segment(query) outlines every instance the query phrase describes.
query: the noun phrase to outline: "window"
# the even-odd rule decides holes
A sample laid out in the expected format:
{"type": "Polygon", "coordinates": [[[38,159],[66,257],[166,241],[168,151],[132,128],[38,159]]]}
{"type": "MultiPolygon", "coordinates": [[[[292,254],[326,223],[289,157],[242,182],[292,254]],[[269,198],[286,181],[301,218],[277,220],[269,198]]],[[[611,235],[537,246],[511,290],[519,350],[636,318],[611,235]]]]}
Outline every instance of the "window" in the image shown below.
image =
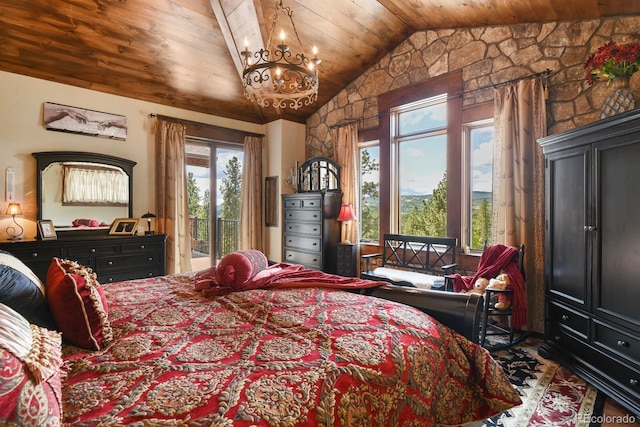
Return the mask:
{"type": "Polygon", "coordinates": [[[465,231],[462,244],[472,250],[481,250],[493,243],[491,239],[492,224],[493,192],[492,194],[493,172],[494,128],[493,120],[484,120],[463,125],[463,138],[465,150],[465,165],[466,176],[464,180],[464,193],[466,197],[463,204],[464,216],[463,226],[465,231]]]}
{"type": "MultiPolygon", "coordinates": [[[[379,127],[359,131],[361,163],[365,149],[370,157],[375,153],[379,163],[378,176],[378,242],[384,233],[400,233],[455,237],[462,243],[462,130],[463,108],[461,71],[455,71],[409,87],[405,87],[380,95],[378,102],[380,118],[379,127]],[[365,141],[377,141],[378,145],[366,145],[365,141]]],[[[361,174],[366,184],[364,171],[361,165],[361,174]]],[[[367,197],[362,194],[361,202],[367,197]]],[[[370,237],[375,240],[373,232],[370,237]]]]}
{"type": "Polygon", "coordinates": [[[192,265],[200,269],[214,265],[225,255],[239,249],[239,239],[240,199],[243,155],[242,146],[214,141],[203,142],[195,139],[187,139],[186,150],[186,164],[189,215],[190,219],[192,248],[192,265]]]}
{"type": "Polygon", "coordinates": [[[379,241],[379,224],[380,226],[379,195],[380,184],[379,179],[380,149],[377,140],[365,142],[360,144],[359,148],[360,192],[360,235],[362,241],[379,241]]]}
{"type": "Polygon", "coordinates": [[[392,175],[397,179],[391,187],[392,201],[392,223],[402,234],[446,237],[447,233],[447,100],[446,93],[420,101],[392,109],[391,120],[391,146],[392,156],[398,159],[391,166],[392,175]]]}

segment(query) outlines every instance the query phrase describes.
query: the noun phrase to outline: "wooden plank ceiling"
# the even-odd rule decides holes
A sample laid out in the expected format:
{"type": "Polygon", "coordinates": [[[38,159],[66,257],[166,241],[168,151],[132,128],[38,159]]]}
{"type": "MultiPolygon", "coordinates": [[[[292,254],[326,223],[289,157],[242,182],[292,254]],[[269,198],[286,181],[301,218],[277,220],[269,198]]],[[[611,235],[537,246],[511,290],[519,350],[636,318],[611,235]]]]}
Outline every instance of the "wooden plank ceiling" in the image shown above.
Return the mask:
{"type": "MultiPolygon", "coordinates": [[[[264,123],[281,118],[304,123],[308,116],[415,31],[419,30],[557,20],[571,20],[640,13],[640,1],[620,0],[284,0],[284,5],[292,8],[295,25],[308,55],[312,45],[317,45],[322,62],[319,68],[320,85],[318,99],[313,105],[296,110],[259,107],[245,98],[239,72],[239,51],[244,49],[244,38],[249,39],[253,50],[267,43],[277,0],[0,0],[0,70],[11,72],[165,105],[257,123],[264,123]]],[[[65,101],[47,99],[43,93],[43,101],[65,101]]]]}

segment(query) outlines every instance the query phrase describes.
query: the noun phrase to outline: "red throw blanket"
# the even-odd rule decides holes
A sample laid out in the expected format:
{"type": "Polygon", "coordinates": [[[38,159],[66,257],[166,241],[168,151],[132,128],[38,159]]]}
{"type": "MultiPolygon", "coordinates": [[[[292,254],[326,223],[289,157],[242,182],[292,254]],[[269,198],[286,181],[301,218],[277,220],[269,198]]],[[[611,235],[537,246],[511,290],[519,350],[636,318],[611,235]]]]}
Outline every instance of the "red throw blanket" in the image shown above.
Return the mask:
{"type": "Polygon", "coordinates": [[[223,295],[232,292],[253,289],[263,289],[305,287],[324,287],[346,289],[359,289],[376,287],[388,283],[383,281],[374,281],[351,277],[345,277],[305,268],[301,265],[283,263],[279,263],[268,267],[258,273],[246,283],[238,286],[219,284],[214,281],[196,283],[196,290],[202,290],[205,296],[223,295]]]}
{"type": "Polygon", "coordinates": [[[526,296],[524,283],[524,279],[518,265],[518,248],[499,244],[495,244],[485,249],[480,259],[478,268],[474,276],[463,276],[455,273],[453,286],[455,292],[465,292],[473,287],[473,285],[477,279],[482,277],[488,279],[494,278],[503,271],[509,278],[513,290],[512,313],[512,324],[515,329],[519,328],[527,323],[526,296]]]}

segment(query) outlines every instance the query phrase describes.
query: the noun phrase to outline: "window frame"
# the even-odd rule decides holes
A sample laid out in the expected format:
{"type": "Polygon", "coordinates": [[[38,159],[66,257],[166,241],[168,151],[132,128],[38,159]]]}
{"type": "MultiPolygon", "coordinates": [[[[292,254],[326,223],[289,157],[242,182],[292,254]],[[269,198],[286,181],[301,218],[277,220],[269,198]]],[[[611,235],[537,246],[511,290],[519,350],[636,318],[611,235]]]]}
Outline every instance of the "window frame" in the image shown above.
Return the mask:
{"type": "Polygon", "coordinates": [[[473,221],[472,218],[473,212],[472,199],[473,185],[471,140],[470,135],[472,130],[493,126],[494,120],[493,116],[489,118],[480,118],[477,120],[467,122],[463,122],[462,129],[463,155],[462,182],[462,193],[465,196],[462,201],[462,235],[460,244],[464,249],[470,253],[482,253],[481,249],[471,248],[471,244],[473,239],[471,226],[473,221]]]}
{"type": "Polygon", "coordinates": [[[461,148],[462,128],[462,71],[457,71],[429,79],[422,83],[388,92],[379,96],[380,124],[376,131],[380,145],[380,241],[385,234],[397,230],[397,224],[393,225],[391,212],[394,207],[392,185],[395,179],[392,164],[396,161],[391,142],[392,135],[391,130],[392,110],[397,107],[413,103],[445,93],[447,94],[447,166],[447,237],[456,237],[460,246],[462,232],[461,221],[462,212],[461,205],[461,184],[462,152],[461,148]]]}
{"type": "MultiPolygon", "coordinates": [[[[378,158],[379,156],[379,140],[376,138],[363,140],[359,137],[358,148],[358,199],[360,208],[362,212],[362,167],[361,158],[362,160],[361,150],[371,147],[378,147],[378,158]]],[[[362,222],[358,220],[358,226],[359,228],[358,233],[360,243],[369,244],[376,242],[375,240],[364,239],[362,231],[362,222]]],[[[380,213],[378,213],[378,242],[380,239],[380,213]]],[[[378,192],[380,189],[379,171],[378,172],[378,192]]],[[[380,200],[380,192],[378,195],[378,203],[380,200]]],[[[377,163],[380,163],[379,159],[377,163]]]]}

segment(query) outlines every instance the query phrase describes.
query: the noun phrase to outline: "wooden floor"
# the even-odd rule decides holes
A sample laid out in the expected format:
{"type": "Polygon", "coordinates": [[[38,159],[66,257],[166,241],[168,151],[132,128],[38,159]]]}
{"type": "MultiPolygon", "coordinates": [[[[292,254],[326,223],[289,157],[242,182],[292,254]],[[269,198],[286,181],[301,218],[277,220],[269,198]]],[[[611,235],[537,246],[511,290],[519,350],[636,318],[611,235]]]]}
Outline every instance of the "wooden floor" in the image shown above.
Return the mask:
{"type": "Polygon", "coordinates": [[[626,426],[640,426],[640,419],[631,415],[626,410],[609,398],[607,398],[604,405],[603,414],[603,422],[601,423],[601,427],[609,427],[625,425],[626,426]],[[629,423],[629,421],[634,421],[633,423],[629,423]]]}

